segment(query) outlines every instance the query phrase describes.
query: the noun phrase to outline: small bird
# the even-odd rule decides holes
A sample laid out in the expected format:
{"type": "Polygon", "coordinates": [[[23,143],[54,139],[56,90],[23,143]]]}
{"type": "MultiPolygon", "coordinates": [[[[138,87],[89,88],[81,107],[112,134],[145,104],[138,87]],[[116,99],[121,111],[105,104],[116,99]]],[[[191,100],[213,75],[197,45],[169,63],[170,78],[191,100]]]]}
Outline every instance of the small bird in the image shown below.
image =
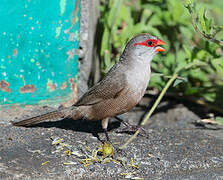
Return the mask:
{"type": "Polygon", "coordinates": [[[110,69],[105,77],[86,92],[76,103],[69,107],[63,107],[51,112],[41,115],[34,117],[29,118],[21,121],[11,123],[15,126],[29,126],[48,120],[53,120],[61,118],[70,118],[75,120],[84,118],[90,121],[101,120],[101,124],[106,136],[107,140],[109,140],[107,129],[109,118],[118,115],[122,114],[132,109],[135,105],[139,103],[144,94],[149,82],[151,73],[150,64],[153,58],[158,52],[164,51],[166,50],[159,45],[165,45],[166,43],[156,37],[149,34],[139,34],[131,39],[127,44],[121,56],[119,61],[110,69]]]}

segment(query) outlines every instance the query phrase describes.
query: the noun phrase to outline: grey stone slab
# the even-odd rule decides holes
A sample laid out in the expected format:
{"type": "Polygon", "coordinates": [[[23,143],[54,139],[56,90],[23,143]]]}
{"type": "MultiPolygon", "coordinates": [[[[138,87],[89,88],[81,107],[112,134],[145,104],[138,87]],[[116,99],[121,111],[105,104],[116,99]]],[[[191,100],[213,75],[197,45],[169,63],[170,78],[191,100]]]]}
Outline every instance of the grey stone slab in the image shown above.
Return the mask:
{"type": "MultiPolygon", "coordinates": [[[[223,174],[223,151],[223,140],[215,138],[204,133],[200,130],[177,130],[169,128],[151,129],[147,129],[147,136],[138,136],[137,139],[124,150],[116,153],[116,158],[119,156],[130,160],[132,157],[136,165],[140,165],[138,169],[115,164],[111,162],[106,164],[96,163],[85,167],[80,162],[81,158],[79,158],[74,155],[68,156],[64,155],[64,151],[56,152],[56,145],[52,145],[52,139],[59,138],[63,138],[65,143],[71,145],[71,151],[78,151],[81,153],[87,146],[90,149],[96,149],[101,143],[89,133],[75,131],[64,128],[52,127],[48,127],[45,123],[45,127],[23,128],[13,127],[6,125],[1,125],[0,138],[1,145],[0,150],[0,178],[24,178],[49,179],[54,178],[82,179],[95,178],[97,179],[110,178],[125,179],[120,173],[129,172],[135,172],[134,177],[142,177],[146,179],[214,179],[221,178],[223,174]],[[72,161],[74,165],[65,165],[64,163],[72,161]],[[47,164],[43,165],[41,164],[49,160],[47,164]]],[[[131,135],[123,134],[118,134],[114,132],[110,132],[110,136],[113,143],[124,143],[131,135]]],[[[91,124],[88,129],[92,129],[91,124]]],[[[72,123],[71,121],[64,123],[72,123]]]]}

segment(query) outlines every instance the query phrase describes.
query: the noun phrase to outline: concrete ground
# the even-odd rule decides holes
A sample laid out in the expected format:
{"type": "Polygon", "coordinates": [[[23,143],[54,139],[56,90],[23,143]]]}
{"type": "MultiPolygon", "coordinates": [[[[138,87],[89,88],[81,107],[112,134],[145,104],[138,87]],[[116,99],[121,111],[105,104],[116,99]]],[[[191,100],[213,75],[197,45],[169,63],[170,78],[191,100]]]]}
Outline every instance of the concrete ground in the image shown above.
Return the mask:
{"type": "MultiPolygon", "coordinates": [[[[32,116],[41,114],[49,111],[57,107],[45,107],[31,106],[24,109],[18,107],[16,108],[0,110],[0,179],[141,179],[203,179],[223,179],[223,132],[221,126],[201,123],[199,121],[203,116],[204,107],[202,107],[172,99],[165,98],[161,103],[145,127],[146,132],[136,138],[126,149],[119,151],[118,149],[131,135],[128,133],[115,133],[125,126],[112,117],[109,126],[109,135],[113,144],[116,148],[116,152],[113,158],[108,157],[104,158],[95,152],[103,145],[96,137],[97,133],[104,140],[104,136],[99,122],[94,122],[65,120],[53,122],[45,122],[29,128],[17,127],[13,127],[9,122],[32,116]]],[[[96,21],[89,21],[89,14],[94,13],[96,5],[90,1],[82,0],[82,8],[81,31],[80,72],[79,95],[86,91],[88,81],[92,66],[98,66],[92,59],[93,49],[93,40],[96,21]]],[[[132,124],[137,125],[151,107],[156,97],[145,95],[141,103],[130,112],[118,117],[132,124]]]]}
{"type": "MultiPolygon", "coordinates": [[[[31,107],[25,111],[22,109],[7,110],[1,111],[0,136],[1,147],[0,148],[0,179],[91,179],[135,179],[139,178],[150,179],[223,179],[223,134],[221,127],[213,126],[197,126],[197,123],[200,118],[192,111],[185,106],[176,102],[164,100],[150,120],[150,125],[145,127],[146,132],[140,135],[125,149],[121,151],[117,149],[132,135],[125,133],[115,133],[125,126],[113,118],[109,125],[109,135],[116,150],[114,157],[105,159],[98,153],[95,159],[93,156],[94,152],[99,149],[102,143],[95,137],[97,133],[104,140],[104,135],[100,126],[100,122],[95,122],[64,120],[53,122],[45,122],[29,128],[17,127],[10,126],[10,121],[19,116],[21,118],[31,115],[35,115],[43,113],[52,109],[45,107],[36,109],[31,107]],[[86,164],[86,158],[90,159],[86,164]]],[[[146,104],[149,104],[150,98],[145,97],[141,103],[130,112],[118,117],[133,124],[137,124],[144,114],[146,104]]]]}

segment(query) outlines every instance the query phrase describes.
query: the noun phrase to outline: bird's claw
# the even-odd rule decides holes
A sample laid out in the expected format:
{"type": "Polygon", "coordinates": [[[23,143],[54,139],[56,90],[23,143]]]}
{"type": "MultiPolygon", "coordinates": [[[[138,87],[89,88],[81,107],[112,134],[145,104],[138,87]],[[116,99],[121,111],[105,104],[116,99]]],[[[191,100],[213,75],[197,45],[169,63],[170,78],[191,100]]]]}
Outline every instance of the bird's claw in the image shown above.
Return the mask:
{"type": "Polygon", "coordinates": [[[127,126],[115,132],[118,133],[128,133],[132,134],[139,130],[139,134],[142,135],[146,135],[147,134],[146,131],[142,126],[138,125],[133,125],[127,124],[129,125],[125,125],[127,126]]]}

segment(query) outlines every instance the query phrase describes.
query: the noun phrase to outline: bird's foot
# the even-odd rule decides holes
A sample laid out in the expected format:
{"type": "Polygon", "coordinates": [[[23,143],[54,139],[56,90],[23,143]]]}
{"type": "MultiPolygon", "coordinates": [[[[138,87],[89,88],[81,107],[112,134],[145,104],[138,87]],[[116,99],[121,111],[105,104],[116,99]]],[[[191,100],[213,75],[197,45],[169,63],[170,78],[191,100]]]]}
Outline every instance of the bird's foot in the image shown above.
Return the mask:
{"type": "Polygon", "coordinates": [[[105,138],[106,139],[102,138],[104,139],[101,139],[98,133],[93,133],[93,134],[102,144],[107,143],[112,144],[109,137],[107,129],[102,129],[104,130],[105,138]]]}
{"type": "Polygon", "coordinates": [[[107,129],[108,128],[104,129],[104,131],[106,139],[102,140],[100,138],[98,139],[102,142],[103,146],[107,147],[109,144],[112,148],[113,146],[114,153],[120,153],[118,154],[123,153],[123,150],[121,149],[116,145],[112,143],[109,137],[107,129]]]}
{"type": "Polygon", "coordinates": [[[147,135],[147,133],[145,129],[140,125],[132,125],[129,123],[125,121],[118,117],[115,117],[118,121],[125,125],[125,127],[120,129],[121,130],[116,131],[116,133],[124,133],[133,134],[137,131],[139,130],[139,134],[145,136],[147,135]]]}
{"type": "Polygon", "coordinates": [[[104,132],[106,137],[106,141],[110,143],[111,145],[111,143],[108,133],[107,129],[108,128],[104,129],[104,132]]]}
{"type": "Polygon", "coordinates": [[[143,136],[144,136],[148,133],[146,131],[142,126],[138,125],[132,125],[128,123],[125,122],[124,124],[127,126],[115,132],[118,133],[126,133],[133,134],[137,131],[139,131],[139,134],[143,136]]]}

